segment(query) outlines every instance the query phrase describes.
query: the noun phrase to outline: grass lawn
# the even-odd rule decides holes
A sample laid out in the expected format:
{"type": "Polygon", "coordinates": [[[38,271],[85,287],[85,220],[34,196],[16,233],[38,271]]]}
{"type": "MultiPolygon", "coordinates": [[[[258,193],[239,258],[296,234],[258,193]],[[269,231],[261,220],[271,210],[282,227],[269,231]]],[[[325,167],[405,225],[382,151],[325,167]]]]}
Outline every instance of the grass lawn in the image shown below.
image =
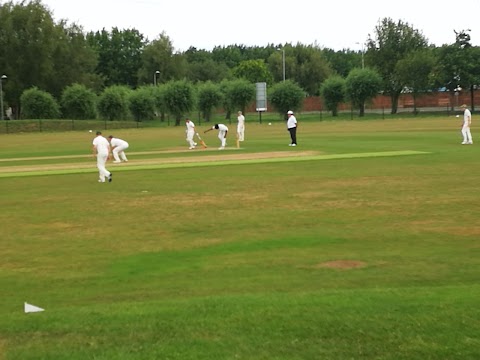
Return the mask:
{"type": "MultiPolygon", "coordinates": [[[[460,120],[453,117],[438,117],[357,121],[303,121],[299,115],[298,148],[288,147],[289,136],[283,123],[247,123],[246,141],[236,150],[232,123],[226,151],[218,151],[219,141],[214,130],[202,136],[210,148],[188,151],[183,127],[119,129],[112,134],[129,141],[128,164],[107,164],[115,181],[100,185],[91,149],[92,134],[84,131],[0,135],[0,360],[83,359],[310,359],[475,360],[480,358],[480,165],[480,145],[461,145],[460,120]],[[45,308],[44,312],[24,314],[24,302],[45,308]]],[[[480,126],[472,127],[473,138],[480,133],[480,126]]]]}

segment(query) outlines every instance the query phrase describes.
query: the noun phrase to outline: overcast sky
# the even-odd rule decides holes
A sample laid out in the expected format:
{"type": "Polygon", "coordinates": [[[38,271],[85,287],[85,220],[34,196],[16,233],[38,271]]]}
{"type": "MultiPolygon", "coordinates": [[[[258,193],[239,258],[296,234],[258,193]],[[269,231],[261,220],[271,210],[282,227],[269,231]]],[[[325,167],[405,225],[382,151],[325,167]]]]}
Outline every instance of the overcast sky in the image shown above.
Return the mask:
{"type": "Polygon", "coordinates": [[[454,30],[459,31],[469,29],[473,45],[480,46],[480,0],[465,0],[461,1],[445,0],[334,0],[330,1],[308,0],[240,0],[234,1],[220,0],[41,0],[51,10],[56,21],[62,19],[81,25],[85,31],[110,30],[115,26],[121,30],[134,28],[150,40],[157,38],[164,31],[169,37],[176,51],[185,51],[191,46],[201,49],[211,50],[216,46],[226,46],[236,44],[250,46],[265,46],[269,44],[301,43],[305,45],[317,44],[318,46],[339,50],[346,48],[354,50],[361,50],[361,43],[365,43],[369,34],[373,34],[379,20],[388,17],[395,21],[402,20],[423,33],[430,43],[438,46],[456,41],[454,30]]]}

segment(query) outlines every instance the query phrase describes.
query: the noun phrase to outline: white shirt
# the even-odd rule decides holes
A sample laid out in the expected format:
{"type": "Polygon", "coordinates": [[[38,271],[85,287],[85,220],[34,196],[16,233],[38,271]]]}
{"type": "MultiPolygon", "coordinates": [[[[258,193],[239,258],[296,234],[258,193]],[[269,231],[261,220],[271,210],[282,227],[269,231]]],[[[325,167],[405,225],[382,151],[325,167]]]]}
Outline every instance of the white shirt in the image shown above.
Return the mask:
{"type": "Polygon", "coordinates": [[[112,138],[110,142],[111,146],[114,147],[123,147],[125,148],[129,146],[128,142],[125,141],[121,139],[117,138],[112,138]]]}
{"type": "Polygon", "coordinates": [[[96,147],[97,154],[100,155],[109,155],[110,145],[107,139],[104,137],[100,135],[96,137],[95,137],[92,144],[96,147]]]}
{"type": "MultiPolygon", "coordinates": [[[[218,130],[221,131],[228,131],[228,127],[223,124],[217,124],[218,126],[218,130]]],[[[215,129],[215,126],[213,126],[212,129],[215,129]]]]}
{"type": "Polygon", "coordinates": [[[287,127],[288,129],[296,127],[297,123],[297,121],[294,115],[289,115],[287,123],[287,127]]]}
{"type": "Polygon", "coordinates": [[[471,113],[469,109],[465,109],[464,112],[464,121],[463,126],[465,127],[469,127],[470,125],[471,117],[471,113]]]}
{"type": "Polygon", "coordinates": [[[238,128],[240,129],[244,127],[245,123],[245,117],[242,115],[241,115],[237,117],[238,123],[238,128]]]}
{"type": "Polygon", "coordinates": [[[195,130],[195,124],[191,121],[190,121],[186,122],[187,133],[188,132],[194,132],[195,130]]]}

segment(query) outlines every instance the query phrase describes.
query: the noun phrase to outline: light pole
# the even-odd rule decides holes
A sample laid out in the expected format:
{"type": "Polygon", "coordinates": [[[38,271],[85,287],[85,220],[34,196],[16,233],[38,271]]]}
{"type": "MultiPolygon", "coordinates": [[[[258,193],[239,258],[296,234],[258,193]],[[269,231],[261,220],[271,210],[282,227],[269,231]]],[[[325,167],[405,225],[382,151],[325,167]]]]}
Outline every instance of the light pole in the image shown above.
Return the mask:
{"type": "Polygon", "coordinates": [[[355,43],[361,45],[361,55],[362,65],[362,69],[364,69],[364,44],[362,43],[357,42],[355,43]]]}
{"type": "Polygon", "coordinates": [[[283,72],[283,82],[285,82],[285,50],[283,49],[277,49],[278,51],[282,51],[282,56],[283,72]]]}
{"type": "Polygon", "coordinates": [[[3,81],[7,79],[7,77],[6,75],[2,75],[0,79],[0,114],[1,112],[0,118],[3,122],[4,118],[3,100],[3,85],[2,87],[3,81]]]}
{"type": "Polygon", "coordinates": [[[157,86],[157,78],[160,74],[160,71],[156,70],[158,71],[155,71],[154,76],[154,86],[157,86]]]}

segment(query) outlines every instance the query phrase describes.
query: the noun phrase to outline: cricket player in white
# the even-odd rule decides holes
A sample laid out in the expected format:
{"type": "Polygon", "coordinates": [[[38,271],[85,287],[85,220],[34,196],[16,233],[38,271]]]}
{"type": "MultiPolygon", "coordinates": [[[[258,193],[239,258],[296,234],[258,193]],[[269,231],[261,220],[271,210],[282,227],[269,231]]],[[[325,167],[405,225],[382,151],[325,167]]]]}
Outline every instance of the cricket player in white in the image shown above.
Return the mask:
{"type": "Polygon", "coordinates": [[[470,129],[471,123],[471,113],[466,104],[464,104],[460,107],[464,109],[464,117],[462,129],[461,131],[463,136],[463,140],[462,144],[473,144],[472,136],[471,133],[470,129]]]}
{"type": "Polygon", "coordinates": [[[103,137],[101,132],[97,130],[96,135],[93,141],[93,154],[97,159],[97,167],[99,171],[99,180],[97,181],[104,183],[107,177],[109,182],[112,182],[112,174],[106,169],[105,165],[109,157],[110,149],[110,145],[107,139],[103,137]]]}
{"type": "Polygon", "coordinates": [[[228,133],[228,128],[226,125],[222,124],[215,124],[213,127],[203,132],[205,133],[215,129],[217,129],[219,130],[218,137],[220,139],[221,143],[221,147],[219,147],[219,150],[221,150],[225,149],[226,143],[226,137],[228,133]]]}
{"type": "Polygon", "coordinates": [[[296,136],[297,128],[298,124],[295,116],[294,115],[293,111],[288,111],[287,114],[288,119],[287,122],[287,128],[290,134],[291,138],[291,142],[288,146],[297,146],[297,140],[296,136]]]}
{"type": "Polygon", "coordinates": [[[237,120],[238,120],[237,129],[237,135],[238,141],[244,141],[245,125],[245,118],[242,113],[242,111],[238,111],[238,115],[237,120]]]}
{"type": "Polygon", "coordinates": [[[195,143],[193,139],[194,139],[195,129],[195,124],[188,118],[186,118],[186,140],[189,144],[190,146],[189,148],[190,150],[195,148],[196,147],[197,143],[195,143]]]}
{"type": "Polygon", "coordinates": [[[121,161],[128,162],[128,160],[124,151],[125,150],[129,147],[129,143],[119,138],[116,138],[111,135],[110,134],[109,139],[111,148],[114,159],[114,163],[120,163],[121,161]]]}

